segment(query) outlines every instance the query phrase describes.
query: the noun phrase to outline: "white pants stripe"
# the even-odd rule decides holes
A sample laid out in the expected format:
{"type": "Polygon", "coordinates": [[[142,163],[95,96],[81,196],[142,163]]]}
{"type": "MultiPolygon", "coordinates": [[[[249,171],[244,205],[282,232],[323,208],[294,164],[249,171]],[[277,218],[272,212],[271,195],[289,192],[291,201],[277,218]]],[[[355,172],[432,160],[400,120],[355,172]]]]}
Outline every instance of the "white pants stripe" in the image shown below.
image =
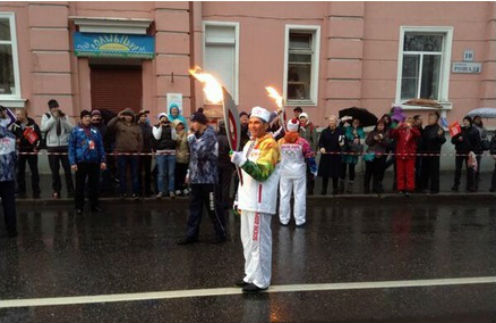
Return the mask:
{"type": "Polygon", "coordinates": [[[294,197],[294,204],[293,211],[296,225],[303,225],[306,221],[306,175],[299,178],[286,178],[281,175],[280,182],[280,194],[279,217],[281,223],[285,224],[289,223],[291,214],[291,206],[290,204],[291,194],[293,191],[294,197]]]}
{"type": "Polygon", "coordinates": [[[245,274],[244,281],[248,283],[252,283],[261,288],[268,288],[271,280],[272,252],[272,244],[271,221],[272,216],[268,214],[251,212],[243,210],[241,214],[241,239],[243,247],[245,262],[245,274]]]}

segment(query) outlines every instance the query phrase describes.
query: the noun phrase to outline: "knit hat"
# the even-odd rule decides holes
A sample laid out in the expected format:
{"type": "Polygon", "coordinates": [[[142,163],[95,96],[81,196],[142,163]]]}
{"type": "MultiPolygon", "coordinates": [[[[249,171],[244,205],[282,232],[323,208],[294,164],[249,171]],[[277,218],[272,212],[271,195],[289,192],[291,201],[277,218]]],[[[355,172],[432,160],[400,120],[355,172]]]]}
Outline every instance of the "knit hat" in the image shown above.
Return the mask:
{"type": "Polygon", "coordinates": [[[121,114],[124,115],[128,115],[134,118],[135,116],[135,114],[133,110],[129,108],[125,108],[127,109],[122,110],[121,114]]]}
{"type": "Polygon", "coordinates": [[[93,116],[97,115],[101,116],[101,114],[100,110],[96,109],[93,109],[91,112],[91,116],[93,116]]]}
{"type": "Polygon", "coordinates": [[[287,130],[290,132],[297,132],[299,129],[299,123],[298,119],[294,118],[294,119],[289,120],[287,126],[287,130]]]}
{"type": "Polygon", "coordinates": [[[253,107],[251,113],[250,117],[256,117],[263,121],[263,122],[267,123],[269,122],[271,117],[271,113],[267,110],[264,108],[257,106],[255,107],[253,107]]]}
{"type": "Polygon", "coordinates": [[[80,113],[80,117],[81,119],[86,116],[91,116],[91,112],[85,109],[86,110],[82,110],[80,113]]]}
{"type": "Polygon", "coordinates": [[[168,116],[167,113],[163,112],[162,112],[157,115],[157,119],[159,120],[163,117],[166,117],[168,120],[168,116]]]}
{"type": "Polygon", "coordinates": [[[208,123],[208,119],[207,118],[203,112],[203,108],[199,108],[190,118],[191,122],[198,122],[202,124],[206,124],[208,123]]]}
{"type": "Polygon", "coordinates": [[[59,106],[58,102],[54,99],[52,99],[48,101],[48,105],[49,109],[58,108],[59,106]]]}
{"type": "Polygon", "coordinates": [[[308,120],[309,118],[308,114],[304,112],[302,112],[299,116],[298,118],[300,119],[304,117],[305,118],[308,120]]]}

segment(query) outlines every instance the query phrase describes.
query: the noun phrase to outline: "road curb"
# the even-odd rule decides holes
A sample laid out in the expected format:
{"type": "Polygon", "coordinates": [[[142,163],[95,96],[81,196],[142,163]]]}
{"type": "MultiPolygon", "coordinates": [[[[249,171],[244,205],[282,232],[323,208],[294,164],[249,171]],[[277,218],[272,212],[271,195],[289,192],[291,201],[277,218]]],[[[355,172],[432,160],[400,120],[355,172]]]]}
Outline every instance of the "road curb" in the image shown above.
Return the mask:
{"type": "MultiPolygon", "coordinates": [[[[308,201],[323,202],[344,202],[355,201],[359,202],[368,201],[402,201],[406,202],[409,201],[413,202],[424,201],[448,201],[459,202],[489,200],[496,200],[496,193],[450,193],[428,194],[412,194],[407,197],[402,194],[389,193],[380,195],[374,194],[354,194],[330,195],[314,195],[306,197],[308,201]]],[[[172,204],[185,204],[189,203],[189,197],[177,197],[173,199],[167,198],[158,199],[154,198],[126,199],[109,197],[99,199],[102,205],[138,205],[142,204],[153,205],[162,205],[164,206],[172,204]]],[[[66,206],[73,205],[74,200],[70,198],[52,199],[31,199],[17,199],[16,203],[20,206],[66,206]]]]}

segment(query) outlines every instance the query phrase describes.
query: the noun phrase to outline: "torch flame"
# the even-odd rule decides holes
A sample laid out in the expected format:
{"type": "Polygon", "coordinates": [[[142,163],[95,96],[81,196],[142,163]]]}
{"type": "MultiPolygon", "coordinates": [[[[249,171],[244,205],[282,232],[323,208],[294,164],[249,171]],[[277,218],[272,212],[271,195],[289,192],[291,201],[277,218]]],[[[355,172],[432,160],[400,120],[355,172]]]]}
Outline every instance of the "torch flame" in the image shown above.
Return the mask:
{"type": "Polygon", "coordinates": [[[281,109],[283,106],[283,99],[281,95],[274,89],[276,88],[270,87],[269,86],[265,88],[268,93],[268,95],[269,97],[274,99],[279,109],[281,109]]]}
{"type": "Polygon", "coordinates": [[[200,72],[201,68],[197,66],[193,69],[188,70],[190,71],[188,72],[200,82],[204,84],[203,90],[206,98],[210,103],[215,104],[220,104],[223,100],[223,96],[222,85],[212,75],[208,73],[204,73],[200,72]]]}

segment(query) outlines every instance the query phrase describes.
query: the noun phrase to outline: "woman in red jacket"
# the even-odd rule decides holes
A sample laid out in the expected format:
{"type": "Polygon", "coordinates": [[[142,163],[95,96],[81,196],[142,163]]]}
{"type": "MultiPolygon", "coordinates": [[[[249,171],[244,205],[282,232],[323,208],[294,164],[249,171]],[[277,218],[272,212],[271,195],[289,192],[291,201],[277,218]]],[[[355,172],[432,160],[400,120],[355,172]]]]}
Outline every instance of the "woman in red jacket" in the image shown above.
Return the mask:
{"type": "Polygon", "coordinates": [[[396,140],[396,154],[397,176],[397,187],[398,191],[403,192],[407,197],[415,188],[415,164],[417,148],[417,138],[421,135],[418,129],[412,126],[412,119],[408,118],[406,122],[399,124],[391,133],[391,137],[396,140]]]}

